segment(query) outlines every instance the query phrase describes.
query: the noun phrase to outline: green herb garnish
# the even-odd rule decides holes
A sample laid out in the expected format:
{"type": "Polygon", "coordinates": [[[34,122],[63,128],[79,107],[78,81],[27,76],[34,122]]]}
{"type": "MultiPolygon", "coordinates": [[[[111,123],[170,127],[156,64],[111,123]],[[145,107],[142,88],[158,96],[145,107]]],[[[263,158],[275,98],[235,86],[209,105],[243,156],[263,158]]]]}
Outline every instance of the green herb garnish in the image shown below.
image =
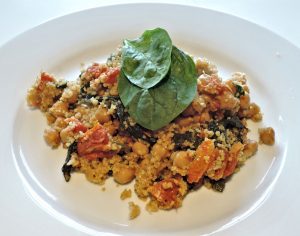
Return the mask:
{"type": "Polygon", "coordinates": [[[165,30],[160,28],[157,28],[153,30],[148,30],[143,33],[141,37],[131,41],[129,40],[124,40],[124,44],[122,50],[122,68],[123,72],[130,82],[139,87],[147,89],[152,87],[159,83],[166,75],[170,69],[171,60],[172,42],[168,34],[165,30]]]}
{"type": "Polygon", "coordinates": [[[119,95],[123,104],[127,108],[129,113],[137,123],[146,128],[152,130],[156,130],[168,124],[182,112],[191,103],[195,96],[197,87],[197,76],[194,62],[193,62],[192,58],[180,50],[173,46],[171,57],[171,64],[169,72],[163,80],[155,86],[149,89],[143,89],[131,83],[126,77],[122,71],[119,78],[118,87],[119,95]]]}

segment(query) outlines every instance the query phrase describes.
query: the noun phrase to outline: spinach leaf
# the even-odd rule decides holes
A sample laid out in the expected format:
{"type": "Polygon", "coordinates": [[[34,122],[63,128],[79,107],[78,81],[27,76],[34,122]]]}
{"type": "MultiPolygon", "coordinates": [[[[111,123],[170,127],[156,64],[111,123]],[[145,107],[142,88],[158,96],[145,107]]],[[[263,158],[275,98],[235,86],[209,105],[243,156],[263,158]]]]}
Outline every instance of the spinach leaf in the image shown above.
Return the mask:
{"type": "Polygon", "coordinates": [[[223,192],[225,188],[226,181],[225,179],[215,180],[211,180],[210,178],[210,182],[212,186],[212,190],[213,188],[214,190],[219,192],[223,192]]]}
{"type": "Polygon", "coordinates": [[[142,90],[138,87],[130,83],[130,82],[126,77],[123,72],[123,70],[121,70],[119,75],[118,84],[118,92],[122,102],[125,107],[129,107],[128,106],[136,95],[142,90]]]}
{"type": "Polygon", "coordinates": [[[192,101],[196,94],[197,76],[195,66],[193,61],[190,57],[180,50],[173,46],[171,58],[171,66],[168,74],[167,74],[165,79],[155,86],[149,89],[143,89],[133,84],[121,73],[119,77],[118,87],[119,95],[123,104],[127,108],[129,113],[137,123],[146,128],[152,130],[156,130],[166,125],[181,113],[192,101]]]}
{"type": "Polygon", "coordinates": [[[124,44],[122,50],[122,69],[125,75],[129,80],[132,83],[138,86],[138,87],[147,89],[153,87],[163,79],[168,72],[171,62],[172,42],[168,34],[165,30],[160,28],[157,28],[152,30],[148,30],[143,33],[141,37],[131,41],[129,40],[124,40],[124,44]]]}
{"type": "Polygon", "coordinates": [[[197,133],[195,132],[188,131],[184,133],[174,133],[174,135],[172,139],[175,144],[175,150],[186,150],[190,148],[191,149],[195,150],[203,140],[201,137],[197,136],[197,133]]]}
{"type": "Polygon", "coordinates": [[[244,127],[244,126],[241,121],[239,117],[237,116],[231,116],[233,117],[228,117],[222,120],[222,123],[226,130],[227,129],[233,129],[231,128],[243,129],[244,127]]]}
{"type": "Polygon", "coordinates": [[[129,114],[126,112],[124,107],[121,101],[116,101],[115,100],[114,105],[116,105],[116,117],[120,122],[120,131],[127,133],[136,140],[140,139],[145,141],[152,145],[158,140],[154,137],[153,137],[151,132],[143,127],[137,124],[132,124],[129,120],[129,114]]]}
{"type": "Polygon", "coordinates": [[[76,141],[74,142],[69,146],[66,159],[65,158],[65,162],[61,169],[62,171],[66,182],[69,182],[71,177],[71,173],[74,169],[75,168],[71,165],[68,165],[68,163],[71,159],[72,153],[77,152],[77,143],[76,141]]]}
{"type": "Polygon", "coordinates": [[[236,92],[234,96],[238,98],[241,98],[239,97],[245,95],[245,92],[242,86],[238,84],[234,84],[235,88],[236,88],[236,92]]]}

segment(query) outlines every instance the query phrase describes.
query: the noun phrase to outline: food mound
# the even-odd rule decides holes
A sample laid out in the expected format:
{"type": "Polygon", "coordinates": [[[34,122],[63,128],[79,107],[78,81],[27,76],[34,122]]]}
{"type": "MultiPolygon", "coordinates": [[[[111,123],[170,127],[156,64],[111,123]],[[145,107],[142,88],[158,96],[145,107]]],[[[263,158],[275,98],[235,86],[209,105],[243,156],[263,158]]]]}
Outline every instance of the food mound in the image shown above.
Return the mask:
{"type": "MultiPolygon", "coordinates": [[[[28,92],[27,99],[29,106],[40,109],[46,116],[49,126],[44,133],[45,140],[53,149],[62,144],[68,151],[62,169],[65,180],[69,181],[73,172],[82,172],[92,183],[103,184],[111,175],[118,184],[126,184],[134,180],[134,190],[139,198],[148,199],[147,210],[170,209],[180,207],[186,194],[197,189],[202,185],[215,190],[222,192],[229,177],[239,170],[246,160],[255,154],[259,144],[247,138],[247,120],[260,121],[262,117],[259,106],[251,102],[245,73],[234,73],[227,81],[222,81],[215,66],[205,59],[193,58],[174,46],[165,29],[146,30],[141,37],[135,40],[125,40],[122,46],[108,58],[107,63],[95,63],[82,71],[76,81],[68,81],[58,80],[52,75],[42,71],[33,87],[28,92]]],[[[274,142],[274,132],[269,132],[273,137],[268,139],[274,142]]]]}

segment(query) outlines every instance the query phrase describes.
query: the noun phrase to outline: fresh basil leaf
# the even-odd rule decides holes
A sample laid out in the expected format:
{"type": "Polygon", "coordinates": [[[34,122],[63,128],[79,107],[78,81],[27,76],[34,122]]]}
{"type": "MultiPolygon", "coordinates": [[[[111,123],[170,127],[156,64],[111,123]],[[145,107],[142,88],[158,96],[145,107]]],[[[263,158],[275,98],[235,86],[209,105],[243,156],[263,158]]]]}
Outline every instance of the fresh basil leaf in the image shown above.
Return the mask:
{"type": "Polygon", "coordinates": [[[138,87],[147,89],[152,87],[159,83],[165,76],[168,72],[171,62],[172,42],[168,34],[165,30],[160,28],[157,28],[152,30],[148,30],[143,33],[141,37],[131,41],[129,40],[124,40],[124,44],[122,50],[122,56],[121,60],[122,64],[122,69],[125,75],[129,80],[132,83],[138,86],[138,87]]]}
{"type": "Polygon", "coordinates": [[[137,123],[146,128],[152,130],[156,130],[168,124],[175,118],[191,103],[195,96],[197,85],[197,76],[194,62],[189,56],[175,47],[173,47],[171,59],[171,64],[170,71],[162,81],[154,87],[147,89],[143,89],[133,84],[122,73],[119,78],[118,87],[119,95],[123,104],[127,107],[130,115],[137,123]]]}

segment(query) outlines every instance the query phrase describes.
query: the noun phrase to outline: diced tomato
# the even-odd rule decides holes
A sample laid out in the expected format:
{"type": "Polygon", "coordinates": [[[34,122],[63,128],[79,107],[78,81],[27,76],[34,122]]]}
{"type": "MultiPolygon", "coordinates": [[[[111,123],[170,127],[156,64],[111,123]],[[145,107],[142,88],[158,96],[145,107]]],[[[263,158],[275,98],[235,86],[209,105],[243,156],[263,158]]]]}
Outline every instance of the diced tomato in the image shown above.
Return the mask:
{"type": "Polygon", "coordinates": [[[95,79],[99,77],[101,73],[105,72],[107,71],[107,67],[105,66],[101,66],[97,63],[94,63],[93,65],[88,68],[87,69],[87,73],[93,78],[91,79],[95,79]]]}
{"type": "Polygon", "coordinates": [[[48,74],[44,72],[42,72],[40,76],[40,80],[37,87],[38,90],[42,91],[45,87],[48,82],[52,82],[56,80],[51,76],[48,74]]]}
{"type": "Polygon", "coordinates": [[[179,192],[179,188],[178,184],[176,184],[175,180],[171,178],[169,178],[156,183],[154,185],[150,187],[149,191],[154,198],[162,205],[172,207],[172,205],[171,204],[175,202],[177,198],[177,196],[179,192]]]}
{"type": "Polygon", "coordinates": [[[89,159],[93,159],[100,158],[104,157],[104,152],[106,155],[110,151],[109,146],[109,136],[107,130],[102,125],[98,124],[97,125],[87,131],[84,136],[78,141],[77,150],[79,155],[85,157],[89,159]]]}
{"type": "Polygon", "coordinates": [[[73,126],[73,124],[70,128],[73,132],[77,133],[81,131],[84,132],[88,131],[87,130],[87,127],[84,125],[77,119],[73,117],[71,118],[67,118],[63,121],[66,122],[68,124],[72,123],[71,122],[76,125],[73,126]]]}
{"type": "Polygon", "coordinates": [[[213,161],[215,157],[214,152],[215,149],[213,141],[209,139],[206,139],[199,145],[196,151],[196,159],[192,161],[192,162],[188,170],[188,179],[187,179],[189,183],[195,183],[199,181],[203,176],[209,167],[210,163],[213,161]]]}
{"type": "Polygon", "coordinates": [[[79,131],[83,132],[86,132],[87,131],[87,127],[82,124],[83,123],[80,123],[76,124],[73,130],[75,132],[81,132],[79,131]]]}
{"type": "Polygon", "coordinates": [[[44,72],[42,72],[41,75],[41,81],[46,82],[50,82],[54,81],[54,78],[48,74],[44,72]]]}
{"type": "Polygon", "coordinates": [[[113,84],[117,82],[117,78],[120,72],[120,68],[116,67],[118,68],[110,68],[106,74],[107,74],[107,79],[106,77],[105,83],[112,84],[113,84]]]}

